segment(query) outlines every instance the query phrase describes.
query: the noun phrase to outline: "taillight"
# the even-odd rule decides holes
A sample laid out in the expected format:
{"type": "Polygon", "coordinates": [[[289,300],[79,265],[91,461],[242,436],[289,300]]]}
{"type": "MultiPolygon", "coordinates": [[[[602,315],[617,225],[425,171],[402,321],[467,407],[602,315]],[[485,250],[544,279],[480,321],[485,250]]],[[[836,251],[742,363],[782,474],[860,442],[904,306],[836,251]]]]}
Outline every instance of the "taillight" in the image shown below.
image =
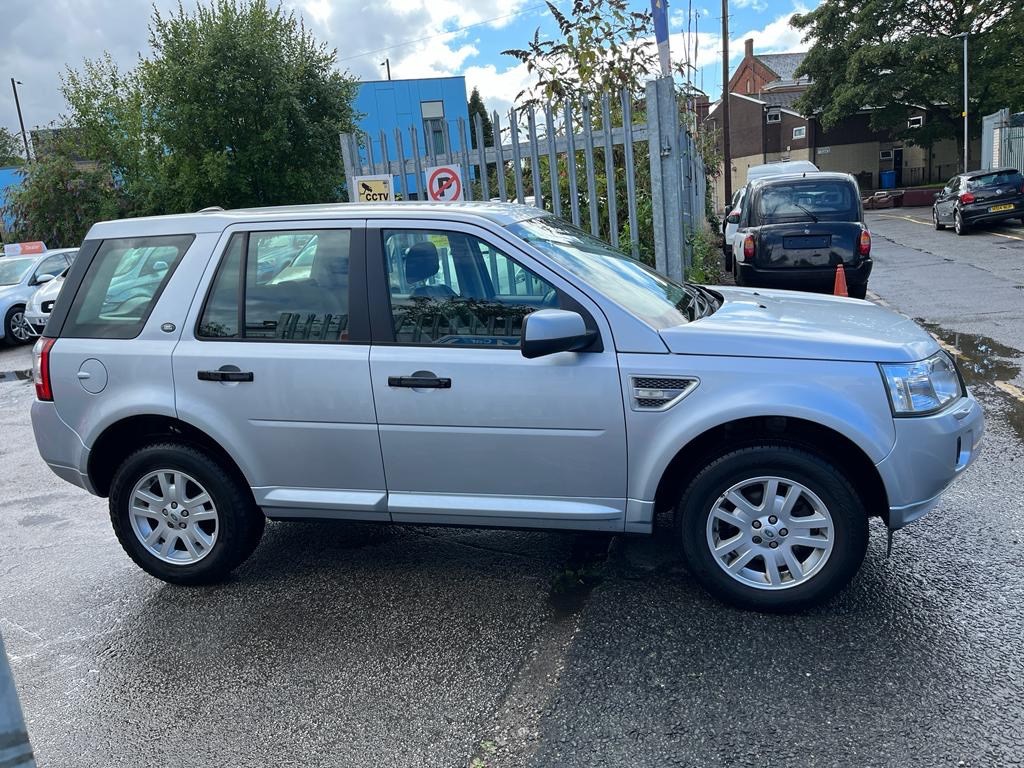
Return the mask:
{"type": "Polygon", "coordinates": [[[868,230],[862,230],[859,238],[857,250],[858,254],[865,257],[870,254],[871,244],[871,237],[868,230]]]}
{"type": "Polygon", "coordinates": [[[976,199],[973,193],[967,192],[960,195],[959,199],[962,204],[969,204],[974,203],[976,199]]]}
{"type": "Polygon", "coordinates": [[[744,240],[743,247],[743,261],[750,261],[753,259],[755,250],[755,240],[753,235],[747,235],[744,240]]]}
{"type": "Polygon", "coordinates": [[[33,378],[37,399],[41,401],[52,401],[53,397],[50,376],[50,368],[49,361],[50,351],[56,339],[43,337],[38,340],[33,349],[33,378]]]}

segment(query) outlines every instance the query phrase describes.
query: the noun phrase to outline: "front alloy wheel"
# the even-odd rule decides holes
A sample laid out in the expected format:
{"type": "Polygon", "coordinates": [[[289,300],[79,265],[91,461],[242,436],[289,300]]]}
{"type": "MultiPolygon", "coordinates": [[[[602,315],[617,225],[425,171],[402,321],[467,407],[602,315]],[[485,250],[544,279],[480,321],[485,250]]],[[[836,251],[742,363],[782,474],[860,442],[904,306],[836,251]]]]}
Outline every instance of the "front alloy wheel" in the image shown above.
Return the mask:
{"type": "Polygon", "coordinates": [[[689,568],[700,583],[715,596],[741,607],[765,611],[792,611],[820,603],[837,593],[850,581],[863,559],[867,545],[867,514],[862,501],[839,468],[821,455],[783,444],[765,442],[724,454],[702,468],[683,493],[676,511],[677,530],[689,568]]]}
{"type": "Polygon", "coordinates": [[[944,230],[947,226],[939,222],[938,214],[936,209],[937,208],[933,207],[932,212],[933,226],[935,230],[944,230]]]}
{"type": "Polygon", "coordinates": [[[729,576],[742,584],[758,589],[772,590],[785,589],[807,582],[828,563],[834,544],[834,525],[828,509],[818,496],[802,484],[779,477],[765,476],[743,481],[734,485],[718,498],[707,520],[706,540],[717,564],[729,576]]]}

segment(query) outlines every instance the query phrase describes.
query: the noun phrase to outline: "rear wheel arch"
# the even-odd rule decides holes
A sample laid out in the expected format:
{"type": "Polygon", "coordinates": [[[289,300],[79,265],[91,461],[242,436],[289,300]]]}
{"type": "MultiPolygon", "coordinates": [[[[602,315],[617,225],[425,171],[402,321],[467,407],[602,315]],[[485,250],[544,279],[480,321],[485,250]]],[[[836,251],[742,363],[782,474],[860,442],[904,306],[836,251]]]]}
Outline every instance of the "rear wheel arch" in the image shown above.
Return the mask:
{"type": "Polygon", "coordinates": [[[108,495],[114,474],[127,457],[144,446],[169,440],[191,446],[207,453],[220,463],[223,469],[249,488],[250,484],[237,462],[223,446],[202,430],[177,418],[159,415],[137,415],[122,419],[106,427],[91,446],[88,463],[88,476],[97,494],[104,497],[108,495]]]}
{"type": "Polygon", "coordinates": [[[760,416],[740,419],[720,424],[705,431],[680,448],[661,475],[655,497],[655,514],[673,510],[681,495],[701,470],[719,457],[744,447],[760,444],[766,441],[802,449],[825,459],[843,473],[862,501],[870,516],[879,516],[886,521],[888,517],[888,498],[884,483],[873,462],[857,444],[844,435],[830,428],[808,420],[779,416],[760,416]]]}

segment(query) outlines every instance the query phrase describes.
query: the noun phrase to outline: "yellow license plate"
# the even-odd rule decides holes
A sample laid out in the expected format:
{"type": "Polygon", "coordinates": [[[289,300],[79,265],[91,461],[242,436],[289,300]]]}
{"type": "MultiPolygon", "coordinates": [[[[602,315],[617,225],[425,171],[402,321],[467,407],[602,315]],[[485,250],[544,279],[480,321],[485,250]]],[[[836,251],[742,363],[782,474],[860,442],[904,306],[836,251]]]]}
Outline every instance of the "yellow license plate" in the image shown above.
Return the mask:
{"type": "Polygon", "coordinates": [[[1002,211],[1013,210],[1015,206],[1012,204],[1005,204],[1003,205],[993,206],[989,208],[989,212],[998,212],[1002,211]]]}

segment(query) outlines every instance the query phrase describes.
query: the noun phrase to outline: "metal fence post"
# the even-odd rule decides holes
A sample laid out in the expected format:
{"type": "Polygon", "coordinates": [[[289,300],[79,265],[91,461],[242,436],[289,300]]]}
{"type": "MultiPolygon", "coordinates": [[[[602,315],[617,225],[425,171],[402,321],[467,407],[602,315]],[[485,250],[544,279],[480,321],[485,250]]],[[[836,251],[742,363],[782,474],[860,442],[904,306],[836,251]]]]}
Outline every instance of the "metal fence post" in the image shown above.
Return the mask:
{"type": "Polygon", "coordinates": [[[655,264],[657,269],[673,279],[682,280],[684,275],[685,247],[683,220],[683,159],[680,144],[681,138],[673,79],[668,76],[649,81],[646,88],[651,172],[653,221],[655,240],[655,264]]]}

